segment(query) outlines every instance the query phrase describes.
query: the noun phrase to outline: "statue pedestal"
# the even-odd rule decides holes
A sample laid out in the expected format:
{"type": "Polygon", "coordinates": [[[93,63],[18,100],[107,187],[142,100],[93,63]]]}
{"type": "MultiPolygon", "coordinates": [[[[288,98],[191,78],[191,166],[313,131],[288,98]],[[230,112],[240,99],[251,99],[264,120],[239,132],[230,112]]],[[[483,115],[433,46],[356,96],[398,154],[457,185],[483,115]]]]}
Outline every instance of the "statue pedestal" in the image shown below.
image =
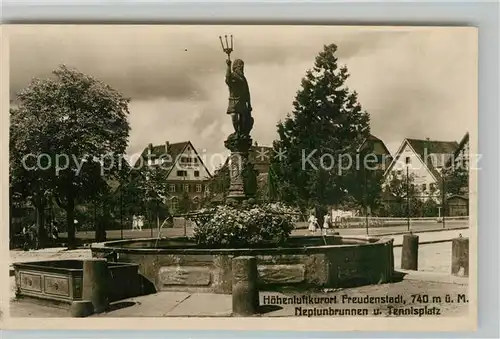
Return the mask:
{"type": "Polygon", "coordinates": [[[248,198],[246,194],[243,172],[247,165],[248,161],[248,155],[252,142],[251,136],[243,135],[231,134],[225,142],[226,148],[230,150],[231,154],[229,158],[230,182],[229,192],[227,198],[228,202],[240,202],[248,198]]]}

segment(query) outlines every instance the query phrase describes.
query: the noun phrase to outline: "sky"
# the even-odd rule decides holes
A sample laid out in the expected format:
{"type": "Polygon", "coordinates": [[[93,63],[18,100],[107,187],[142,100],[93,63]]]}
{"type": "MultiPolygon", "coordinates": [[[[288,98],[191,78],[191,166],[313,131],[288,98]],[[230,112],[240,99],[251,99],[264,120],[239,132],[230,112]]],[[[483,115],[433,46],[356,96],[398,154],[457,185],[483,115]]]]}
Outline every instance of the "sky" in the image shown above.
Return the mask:
{"type": "MultiPolygon", "coordinates": [[[[217,153],[227,154],[223,142],[233,130],[230,118],[226,113],[228,90],[224,82],[226,56],[221,49],[219,35],[232,34],[234,38],[234,51],[231,57],[244,59],[245,74],[249,83],[255,122],[251,137],[261,145],[270,145],[277,138],[276,124],[292,110],[292,103],[307,70],[313,67],[315,57],[326,44],[335,43],[338,47],[337,55],[340,64],[347,66],[350,76],[347,85],[358,92],[361,105],[370,114],[372,134],[383,140],[391,152],[395,152],[405,137],[458,142],[477,120],[477,32],[474,28],[444,27],[411,28],[407,27],[318,26],[189,26],[160,25],[150,26],[35,25],[9,27],[11,99],[35,77],[47,77],[58,65],[63,64],[98,78],[131,99],[129,120],[131,129],[127,154],[131,155],[142,151],[149,143],[158,144],[191,141],[200,154],[209,157],[217,153]]],[[[219,160],[214,160],[206,166],[213,170],[219,160]]]]}

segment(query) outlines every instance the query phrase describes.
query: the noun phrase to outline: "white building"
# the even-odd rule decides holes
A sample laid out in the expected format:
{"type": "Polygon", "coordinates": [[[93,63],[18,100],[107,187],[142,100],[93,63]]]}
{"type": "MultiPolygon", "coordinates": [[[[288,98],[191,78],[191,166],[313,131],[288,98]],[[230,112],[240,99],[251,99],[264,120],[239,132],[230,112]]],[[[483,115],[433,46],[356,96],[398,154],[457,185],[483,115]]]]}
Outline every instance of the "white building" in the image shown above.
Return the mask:
{"type": "Polygon", "coordinates": [[[171,143],[167,142],[162,145],[157,145],[149,144],[143,151],[140,157],[134,167],[144,166],[157,166],[162,165],[162,168],[166,169],[166,176],[165,180],[168,185],[169,195],[167,202],[172,213],[176,212],[181,195],[187,193],[195,209],[199,208],[202,199],[204,195],[208,194],[209,188],[209,181],[212,176],[194,147],[190,141],[171,143]]]}
{"type": "Polygon", "coordinates": [[[393,175],[403,179],[408,176],[414,178],[413,182],[423,199],[431,194],[439,200],[439,194],[438,190],[441,179],[440,173],[445,166],[453,157],[459,145],[456,141],[438,141],[426,139],[413,139],[405,138],[384,174],[386,185],[390,181],[393,175]]]}

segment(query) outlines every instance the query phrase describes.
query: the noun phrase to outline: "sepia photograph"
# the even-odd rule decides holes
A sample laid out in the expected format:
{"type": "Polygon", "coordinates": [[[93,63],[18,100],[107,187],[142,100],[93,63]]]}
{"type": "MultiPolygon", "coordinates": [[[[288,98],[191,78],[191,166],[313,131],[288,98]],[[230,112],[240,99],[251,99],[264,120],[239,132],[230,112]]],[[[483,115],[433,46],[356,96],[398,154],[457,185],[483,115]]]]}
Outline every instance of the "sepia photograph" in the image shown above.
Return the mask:
{"type": "Polygon", "coordinates": [[[8,272],[8,297],[3,299],[3,316],[22,322],[22,318],[84,318],[88,319],[125,318],[168,318],[253,319],[301,319],[386,321],[378,327],[390,330],[392,322],[407,319],[453,319],[458,324],[474,320],[477,312],[476,291],[477,175],[480,159],[477,149],[477,28],[467,27],[127,25],[10,25],[4,32],[8,40],[9,126],[9,191],[8,272]]]}

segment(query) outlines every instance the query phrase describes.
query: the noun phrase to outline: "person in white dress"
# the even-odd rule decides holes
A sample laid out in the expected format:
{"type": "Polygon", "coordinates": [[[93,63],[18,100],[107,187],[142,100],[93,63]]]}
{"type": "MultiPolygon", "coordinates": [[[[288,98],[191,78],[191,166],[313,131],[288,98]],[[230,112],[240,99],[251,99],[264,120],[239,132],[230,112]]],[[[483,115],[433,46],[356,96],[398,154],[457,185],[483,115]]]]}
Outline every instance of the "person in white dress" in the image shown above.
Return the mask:
{"type": "Polygon", "coordinates": [[[322,232],[323,230],[323,235],[327,235],[329,229],[331,224],[331,218],[329,214],[327,213],[324,217],[323,227],[322,232]]]}
{"type": "Polygon", "coordinates": [[[134,230],[138,229],[138,219],[136,215],[133,215],[132,218],[132,230],[134,230]]]}
{"type": "Polygon", "coordinates": [[[142,215],[138,217],[138,223],[137,221],[138,227],[138,228],[141,232],[144,224],[144,216],[142,215]]]}
{"type": "Polygon", "coordinates": [[[318,223],[317,218],[312,214],[311,214],[308,220],[309,225],[308,229],[313,235],[316,231],[316,227],[317,229],[318,223]]]}

